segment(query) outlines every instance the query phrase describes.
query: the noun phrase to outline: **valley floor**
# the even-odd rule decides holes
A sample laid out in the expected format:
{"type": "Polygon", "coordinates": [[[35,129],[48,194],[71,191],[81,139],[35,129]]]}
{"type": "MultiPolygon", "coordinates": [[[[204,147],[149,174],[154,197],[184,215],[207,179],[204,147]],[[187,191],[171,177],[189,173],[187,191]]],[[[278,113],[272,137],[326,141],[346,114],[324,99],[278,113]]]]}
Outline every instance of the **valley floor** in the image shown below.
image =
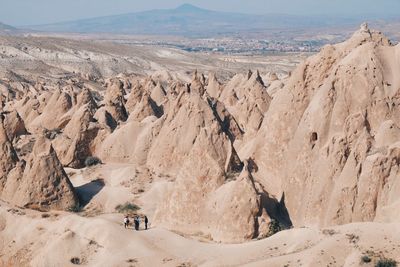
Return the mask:
{"type": "Polygon", "coordinates": [[[310,228],[296,228],[280,232],[269,238],[241,244],[225,244],[215,243],[201,236],[185,236],[151,225],[149,230],[124,229],[122,224],[123,214],[115,212],[116,205],[132,202],[141,207],[138,213],[147,215],[151,221],[153,213],[162,192],[161,188],[168,188],[168,179],[156,176],[132,165],[124,164],[109,164],[82,170],[66,169],[85,207],[79,212],[43,212],[13,207],[0,201],[0,266],[75,266],[73,262],[86,266],[372,266],[381,258],[389,258],[400,261],[400,224],[357,223],[324,229],[310,228]],[[362,263],[363,254],[372,260],[368,263],[362,263]],[[128,186],[130,181],[134,181],[134,186],[128,186]]]}

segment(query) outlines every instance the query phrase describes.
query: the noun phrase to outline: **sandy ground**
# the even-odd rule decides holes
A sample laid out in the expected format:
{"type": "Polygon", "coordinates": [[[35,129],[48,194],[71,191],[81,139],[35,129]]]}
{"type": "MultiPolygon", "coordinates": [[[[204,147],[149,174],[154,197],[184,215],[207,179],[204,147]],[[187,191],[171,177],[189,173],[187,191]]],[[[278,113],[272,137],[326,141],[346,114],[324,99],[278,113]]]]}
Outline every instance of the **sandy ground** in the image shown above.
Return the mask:
{"type": "Polygon", "coordinates": [[[184,81],[190,82],[192,73],[195,69],[202,73],[215,72],[220,79],[224,80],[236,73],[245,72],[249,69],[258,69],[262,73],[274,72],[286,74],[309,55],[302,53],[291,53],[275,55],[246,56],[242,55],[225,55],[201,53],[192,53],[177,49],[156,46],[136,45],[124,45],[113,42],[103,42],[96,40],[78,40],[48,37],[33,37],[0,36],[0,73],[2,77],[18,76],[31,81],[44,78],[55,79],[68,75],[72,76],[89,74],[94,77],[111,77],[123,73],[133,73],[145,75],[167,75],[166,73],[184,81]]]}
{"type": "Polygon", "coordinates": [[[283,231],[267,239],[255,240],[242,244],[223,244],[207,242],[199,237],[187,237],[150,224],[150,230],[144,230],[141,224],[141,231],[135,231],[131,228],[125,229],[122,224],[123,214],[115,212],[115,207],[126,202],[134,203],[140,206],[139,213],[148,215],[151,221],[153,213],[162,193],[169,183],[165,178],[156,177],[144,170],[128,164],[110,164],[82,170],[66,169],[85,206],[80,213],[66,212],[42,212],[12,207],[0,201],[0,266],[76,266],[70,260],[77,258],[80,264],[86,266],[372,266],[380,258],[385,257],[400,261],[400,224],[360,223],[334,227],[327,229],[299,228],[283,231]],[[372,260],[369,264],[361,263],[361,255],[368,255],[372,260]]]}

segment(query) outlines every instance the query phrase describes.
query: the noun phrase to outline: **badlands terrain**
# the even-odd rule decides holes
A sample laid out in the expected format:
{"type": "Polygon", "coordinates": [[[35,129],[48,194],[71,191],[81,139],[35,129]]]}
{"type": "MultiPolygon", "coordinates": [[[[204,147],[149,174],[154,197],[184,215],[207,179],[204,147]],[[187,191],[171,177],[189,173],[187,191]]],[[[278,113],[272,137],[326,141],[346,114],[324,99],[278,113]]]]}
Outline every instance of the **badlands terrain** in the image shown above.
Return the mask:
{"type": "Polygon", "coordinates": [[[0,56],[0,266],[349,266],[374,266],[380,261],[400,262],[400,46],[392,44],[383,34],[364,25],[346,42],[324,46],[320,52],[305,59],[303,55],[256,57],[192,54],[169,48],[152,48],[45,37],[1,37],[0,56]],[[137,231],[123,228],[122,221],[125,214],[148,215],[151,229],[137,231]]]}

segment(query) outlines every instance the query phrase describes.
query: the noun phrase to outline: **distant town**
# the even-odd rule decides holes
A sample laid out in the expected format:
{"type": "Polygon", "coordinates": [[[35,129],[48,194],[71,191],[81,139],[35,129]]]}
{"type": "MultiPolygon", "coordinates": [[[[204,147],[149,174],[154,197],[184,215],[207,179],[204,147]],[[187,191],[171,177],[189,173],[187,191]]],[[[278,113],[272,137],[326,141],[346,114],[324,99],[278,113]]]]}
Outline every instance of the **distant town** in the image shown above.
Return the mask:
{"type": "Polygon", "coordinates": [[[121,43],[135,45],[151,45],[169,47],[181,49],[190,52],[200,52],[238,54],[262,54],[272,52],[318,52],[322,46],[323,46],[329,42],[326,40],[293,40],[259,39],[236,37],[226,37],[222,38],[186,39],[170,40],[161,39],[157,40],[154,39],[142,40],[127,39],[123,40],[113,40],[121,43]]]}

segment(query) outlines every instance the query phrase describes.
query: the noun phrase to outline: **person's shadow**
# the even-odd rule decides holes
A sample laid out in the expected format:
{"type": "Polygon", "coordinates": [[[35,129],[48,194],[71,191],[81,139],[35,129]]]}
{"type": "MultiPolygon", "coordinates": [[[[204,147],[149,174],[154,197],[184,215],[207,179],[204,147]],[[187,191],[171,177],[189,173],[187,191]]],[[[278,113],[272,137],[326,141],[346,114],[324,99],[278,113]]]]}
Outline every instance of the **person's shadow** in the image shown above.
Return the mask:
{"type": "Polygon", "coordinates": [[[75,188],[77,194],[79,199],[80,205],[81,207],[85,207],[91,200],[94,196],[100,192],[105,185],[103,179],[97,179],[88,183],[75,188]]]}

